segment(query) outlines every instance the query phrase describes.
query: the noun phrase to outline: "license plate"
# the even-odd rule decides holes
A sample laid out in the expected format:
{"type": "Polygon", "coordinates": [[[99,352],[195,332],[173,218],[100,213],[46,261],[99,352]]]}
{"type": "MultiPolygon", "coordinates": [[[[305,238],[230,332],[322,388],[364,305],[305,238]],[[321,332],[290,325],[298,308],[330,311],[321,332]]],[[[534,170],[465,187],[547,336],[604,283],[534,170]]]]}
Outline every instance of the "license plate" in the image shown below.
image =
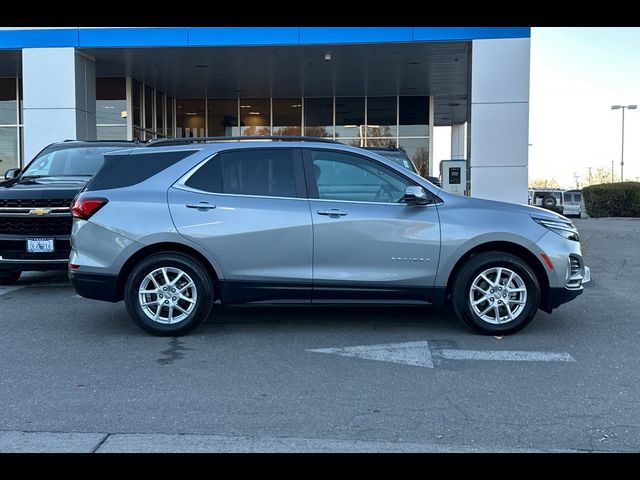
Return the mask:
{"type": "Polygon", "coordinates": [[[54,239],[46,238],[28,238],[27,241],[27,253],[49,253],[54,252],[54,239]]]}

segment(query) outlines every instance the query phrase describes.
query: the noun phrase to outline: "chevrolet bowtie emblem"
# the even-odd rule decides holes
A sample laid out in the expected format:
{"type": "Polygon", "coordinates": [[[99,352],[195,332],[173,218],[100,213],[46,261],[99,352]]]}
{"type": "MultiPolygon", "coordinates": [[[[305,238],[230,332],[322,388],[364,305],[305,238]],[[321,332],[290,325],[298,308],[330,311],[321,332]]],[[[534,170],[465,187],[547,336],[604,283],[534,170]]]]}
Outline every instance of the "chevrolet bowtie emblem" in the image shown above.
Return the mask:
{"type": "Polygon", "coordinates": [[[50,213],[50,211],[49,209],[37,208],[35,209],[30,210],[29,215],[34,215],[41,216],[46,215],[50,213]]]}

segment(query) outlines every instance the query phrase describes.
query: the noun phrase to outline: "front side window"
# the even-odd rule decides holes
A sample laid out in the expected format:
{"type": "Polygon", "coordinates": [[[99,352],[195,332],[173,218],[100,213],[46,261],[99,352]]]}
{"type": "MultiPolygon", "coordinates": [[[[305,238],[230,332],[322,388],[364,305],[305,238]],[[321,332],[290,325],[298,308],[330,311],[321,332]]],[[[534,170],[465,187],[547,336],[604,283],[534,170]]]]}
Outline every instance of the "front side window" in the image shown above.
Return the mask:
{"type": "Polygon", "coordinates": [[[268,149],[251,149],[223,152],[215,156],[199,169],[185,182],[186,186],[199,190],[215,193],[264,196],[287,197],[296,197],[296,188],[293,149],[282,149],[270,148],[268,149]]]}
{"type": "Polygon", "coordinates": [[[319,199],[371,202],[382,203],[404,203],[405,188],[413,183],[378,163],[360,156],[330,151],[312,150],[311,157],[318,188],[319,199]]]}
{"type": "Polygon", "coordinates": [[[104,162],[104,153],[110,151],[121,149],[127,147],[98,147],[66,149],[58,150],[46,153],[35,159],[27,168],[23,173],[23,177],[64,176],[93,176],[100,168],[104,162]]]}

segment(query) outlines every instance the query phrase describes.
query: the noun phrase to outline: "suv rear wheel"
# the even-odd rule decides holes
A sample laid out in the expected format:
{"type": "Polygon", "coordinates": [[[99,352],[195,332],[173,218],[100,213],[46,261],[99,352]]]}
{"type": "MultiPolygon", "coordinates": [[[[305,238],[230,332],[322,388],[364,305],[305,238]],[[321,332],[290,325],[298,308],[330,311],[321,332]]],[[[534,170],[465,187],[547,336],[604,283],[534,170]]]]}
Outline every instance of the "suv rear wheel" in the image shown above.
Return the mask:
{"type": "Polygon", "coordinates": [[[16,272],[0,272],[0,285],[7,285],[15,283],[19,280],[21,274],[20,270],[16,272]]]}
{"type": "Polygon", "coordinates": [[[529,324],[537,312],[540,300],[540,290],[539,283],[535,274],[525,261],[514,255],[503,252],[485,252],[472,257],[463,265],[456,278],[452,291],[452,302],[455,315],[468,326],[481,333],[489,335],[504,335],[517,332],[529,324]]]}
{"type": "Polygon", "coordinates": [[[146,258],[133,268],[126,281],[124,298],[127,311],[138,326],[150,333],[159,336],[179,336],[189,333],[203,322],[210,312],[213,302],[213,287],[211,278],[200,263],[187,255],[175,253],[159,253],[146,258]]]}

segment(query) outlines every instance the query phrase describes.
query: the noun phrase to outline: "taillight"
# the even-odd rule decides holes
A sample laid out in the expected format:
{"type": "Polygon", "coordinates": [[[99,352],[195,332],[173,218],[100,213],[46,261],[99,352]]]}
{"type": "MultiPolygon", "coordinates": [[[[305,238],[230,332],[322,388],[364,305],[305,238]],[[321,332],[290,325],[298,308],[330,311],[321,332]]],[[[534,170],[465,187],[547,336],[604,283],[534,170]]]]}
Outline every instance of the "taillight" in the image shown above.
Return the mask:
{"type": "Polygon", "coordinates": [[[71,206],[72,215],[76,218],[87,220],[101,208],[109,202],[106,198],[76,197],[71,206]]]}

